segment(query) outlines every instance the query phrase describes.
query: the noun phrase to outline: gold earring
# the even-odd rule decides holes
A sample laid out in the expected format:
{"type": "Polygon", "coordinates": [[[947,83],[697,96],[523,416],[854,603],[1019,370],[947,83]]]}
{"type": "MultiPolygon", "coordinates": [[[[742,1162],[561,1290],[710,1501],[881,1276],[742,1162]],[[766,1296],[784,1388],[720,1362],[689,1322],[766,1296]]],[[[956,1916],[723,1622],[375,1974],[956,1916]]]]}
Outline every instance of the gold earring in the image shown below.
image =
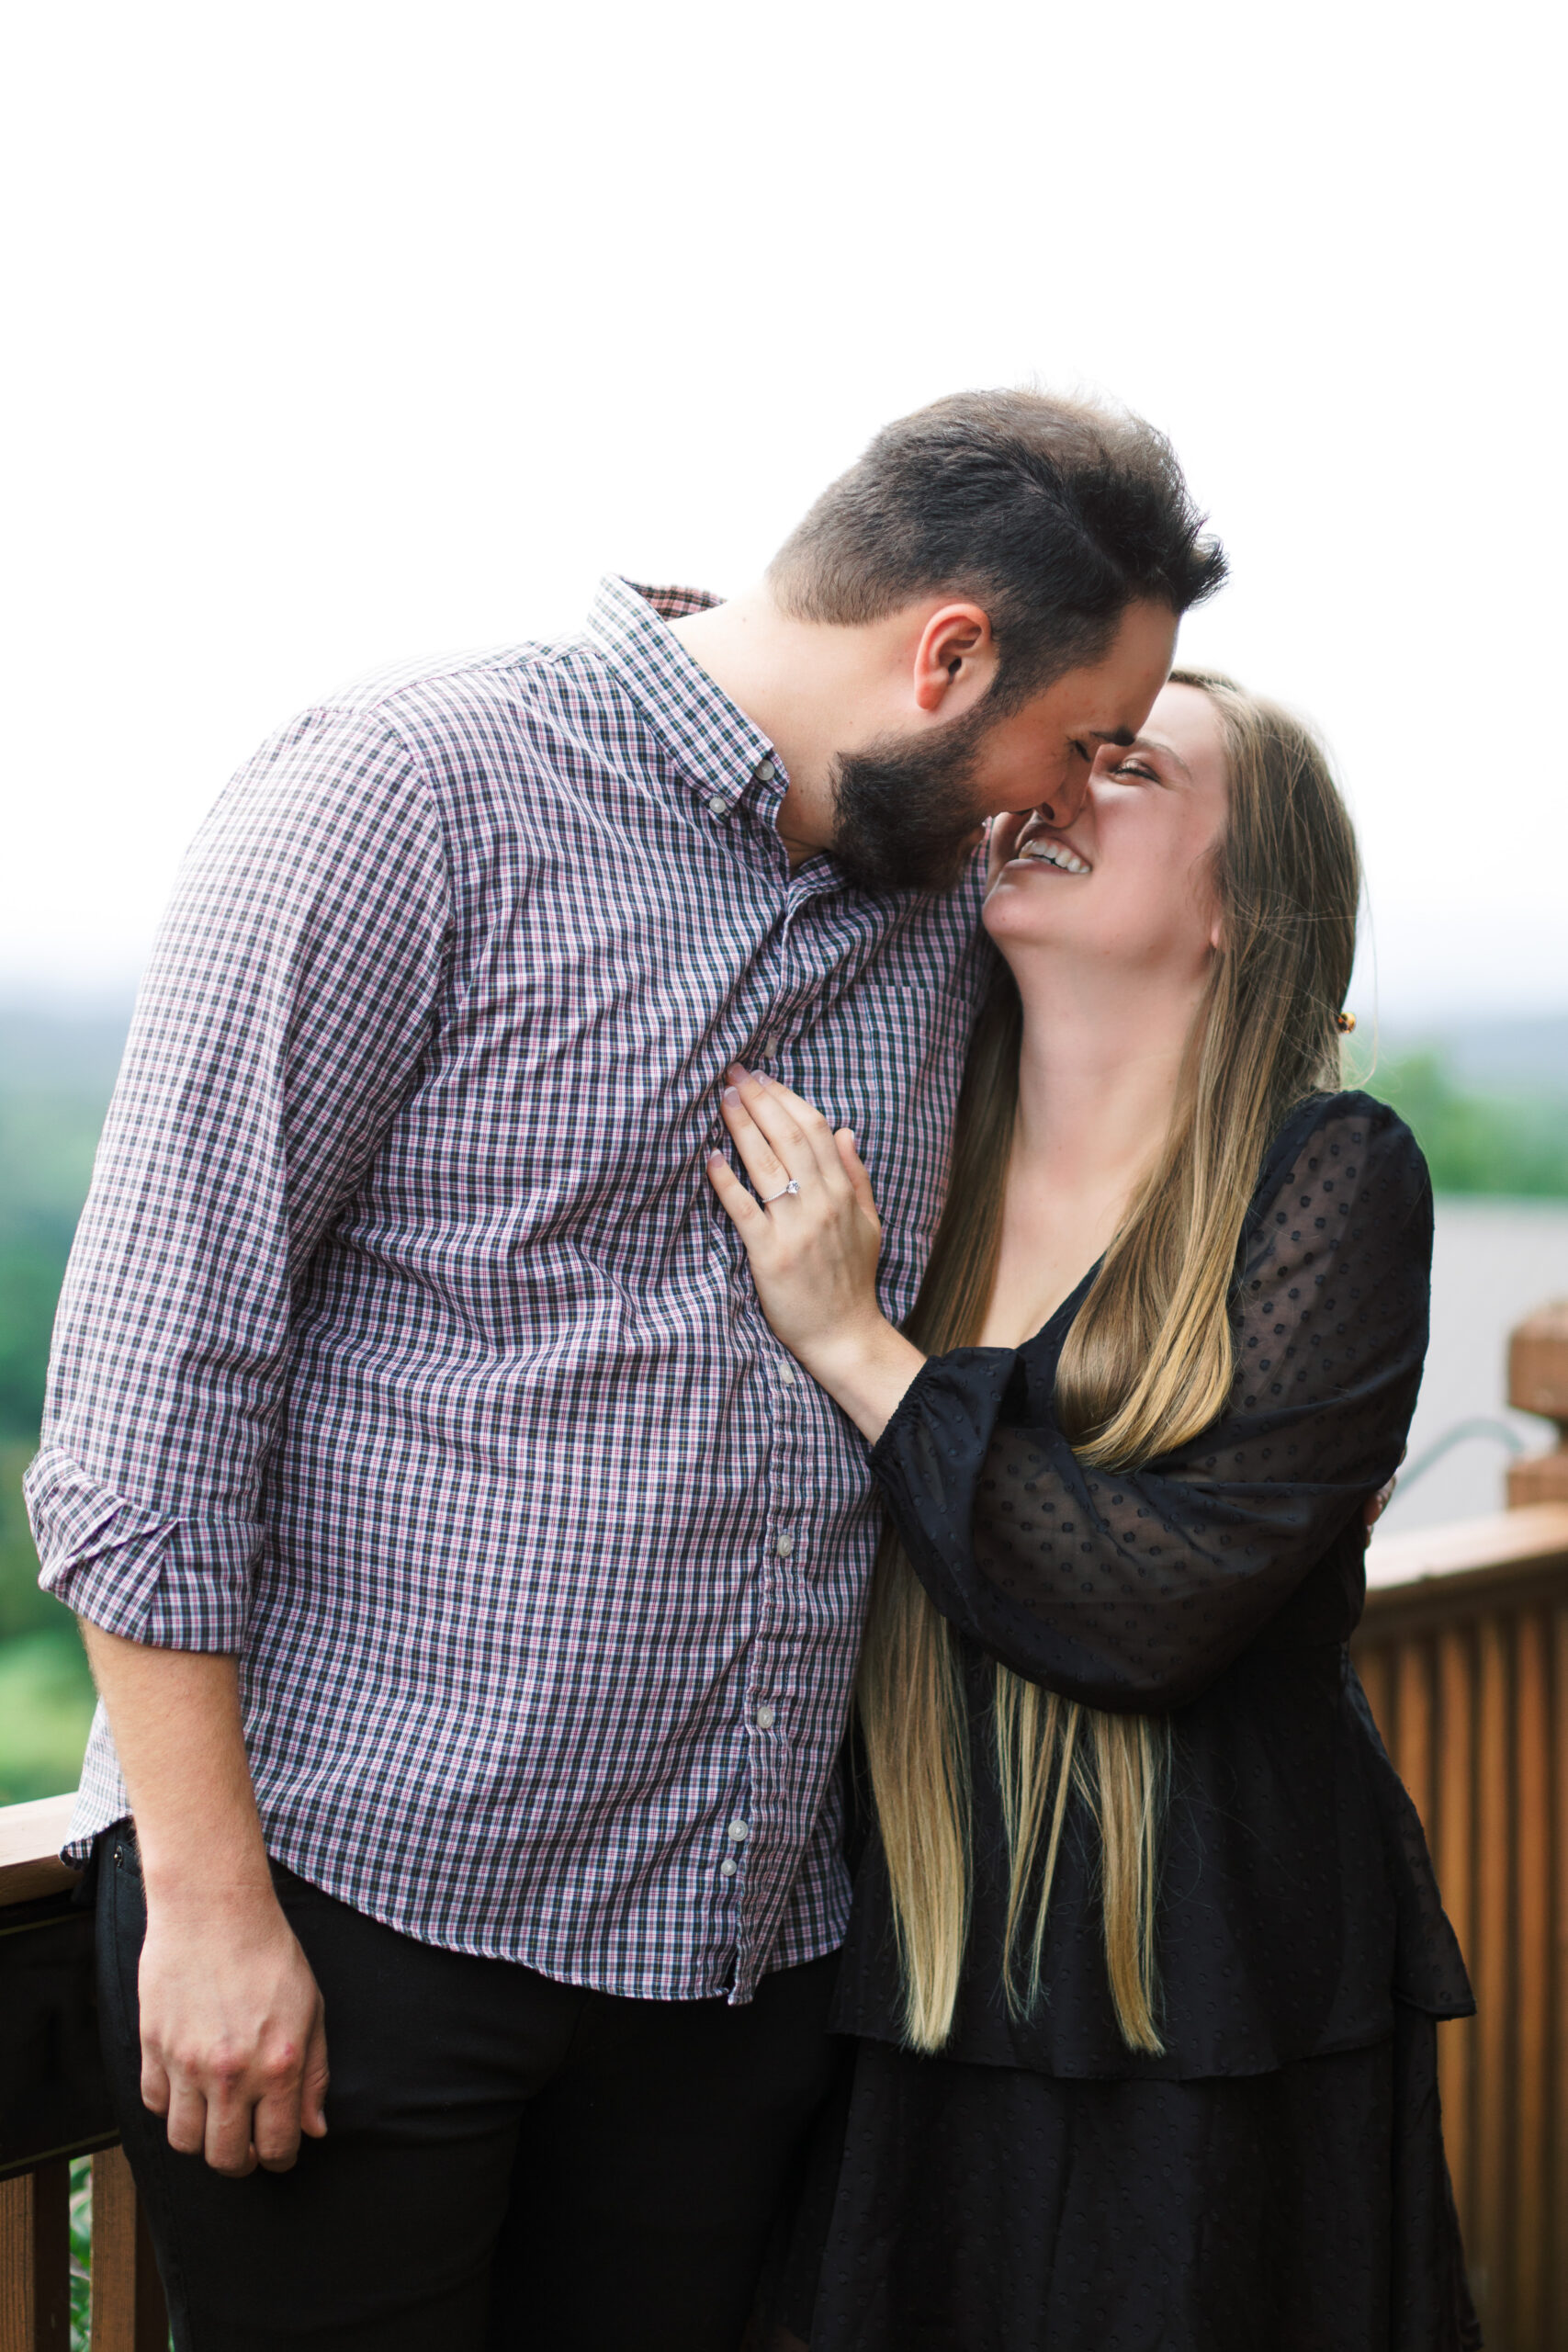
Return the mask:
{"type": "Polygon", "coordinates": [[[1343,1034],[1349,1034],[1356,1029],[1356,1015],[1341,1010],[1336,1016],[1337,1028],[1343,1034]]]}

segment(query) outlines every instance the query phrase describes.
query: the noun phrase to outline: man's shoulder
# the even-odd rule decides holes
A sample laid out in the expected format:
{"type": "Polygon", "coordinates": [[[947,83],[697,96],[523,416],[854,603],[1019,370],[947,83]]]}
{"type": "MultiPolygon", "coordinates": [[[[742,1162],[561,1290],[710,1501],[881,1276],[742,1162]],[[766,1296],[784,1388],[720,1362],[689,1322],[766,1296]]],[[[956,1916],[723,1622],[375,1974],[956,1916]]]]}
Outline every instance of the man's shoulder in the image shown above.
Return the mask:
{"type": "Polygon", "coordinates": [[[400,718],[428,720],[444,712],[452,716],[514,702],[536,694],[542,675],[584,650],[581,640],[560,645],[527,640],[387,662],[356,676],[321,698],[315,707],[325,713],[361,714],[395,725],[400,718]]]}
{"type": "Polygon", "coordinates": [[[297,747],[316,772],[334,763],[351,776],[389,760],[409,774],[418,773],[440,797],[448,785],[480,771],[542,775],[555,769],[559,741],[605,742],[632,732],[618,690],[592,645],[581,638],[554,642],[530,640],[385,663],[314,699],[270,739],[265,755],[288,757],[297,747]]]}

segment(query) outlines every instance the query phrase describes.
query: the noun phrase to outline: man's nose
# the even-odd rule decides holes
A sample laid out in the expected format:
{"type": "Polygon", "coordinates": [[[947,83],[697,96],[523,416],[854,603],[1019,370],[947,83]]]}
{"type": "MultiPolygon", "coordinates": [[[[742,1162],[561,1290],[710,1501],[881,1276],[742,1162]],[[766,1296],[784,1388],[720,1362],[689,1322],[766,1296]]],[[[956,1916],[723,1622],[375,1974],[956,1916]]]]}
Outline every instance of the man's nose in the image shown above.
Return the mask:
{"type": "Polygon", "coordinates": [[[1082,809],[1087,796],[1090,775],[1089,768],[1075,760],[1069,763],[1067,773],[1039,805],[1039,812],[1047,823],[1059,830],[1065,829],[1074,822],[1082,809]]]}

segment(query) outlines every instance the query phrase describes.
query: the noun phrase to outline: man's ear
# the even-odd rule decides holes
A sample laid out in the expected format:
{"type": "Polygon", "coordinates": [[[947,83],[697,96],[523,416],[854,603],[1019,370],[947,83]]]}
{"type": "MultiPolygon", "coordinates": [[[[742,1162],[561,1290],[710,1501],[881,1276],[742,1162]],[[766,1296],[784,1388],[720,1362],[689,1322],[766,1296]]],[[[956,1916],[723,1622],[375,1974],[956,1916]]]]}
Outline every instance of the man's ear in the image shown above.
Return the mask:
{"type": "Polygon", "coordinates": [[[997,667],[996,649],[988,616],[983,608],[972,602],[942,604],[925,622],[916,648],[913,685],[916,707],[930,716],[942,711],[957,717],[972,708],[992,684],[997,667]]]}

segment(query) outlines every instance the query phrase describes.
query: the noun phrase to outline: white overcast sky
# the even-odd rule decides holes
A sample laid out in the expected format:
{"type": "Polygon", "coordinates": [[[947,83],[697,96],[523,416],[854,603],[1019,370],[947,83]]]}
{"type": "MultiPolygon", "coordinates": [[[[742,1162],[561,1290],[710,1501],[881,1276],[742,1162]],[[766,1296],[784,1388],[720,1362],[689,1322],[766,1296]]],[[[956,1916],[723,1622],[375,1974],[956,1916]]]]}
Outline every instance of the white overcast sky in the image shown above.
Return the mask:
{"type": "Polygon", "coordinates": [[[802,0],[565,7],[374,0],[121,6],[89,0],[13,17],[0,102],[7,235],[6,857],[0,874],[0,990],[113,992],[137,972],[185,839],[231,771],[292,708],[382,660],[570,628],[602,570],[733,589],[753,576],[807,502],[884,420],[955,387],[1026,380],[1116,394],[1168,430],[1233,556],[1234,584],[1188,628],[1185,647],[1315,715],[1336,746],[1363,832],[1377,941],[1351,1001],[1396,1021],[1467,1012],[1568,1010],[1568,756],[1561,711],[1568,460],[1562,399],[1562,7],[1502,5],[1043,5],[802,0]]]}

